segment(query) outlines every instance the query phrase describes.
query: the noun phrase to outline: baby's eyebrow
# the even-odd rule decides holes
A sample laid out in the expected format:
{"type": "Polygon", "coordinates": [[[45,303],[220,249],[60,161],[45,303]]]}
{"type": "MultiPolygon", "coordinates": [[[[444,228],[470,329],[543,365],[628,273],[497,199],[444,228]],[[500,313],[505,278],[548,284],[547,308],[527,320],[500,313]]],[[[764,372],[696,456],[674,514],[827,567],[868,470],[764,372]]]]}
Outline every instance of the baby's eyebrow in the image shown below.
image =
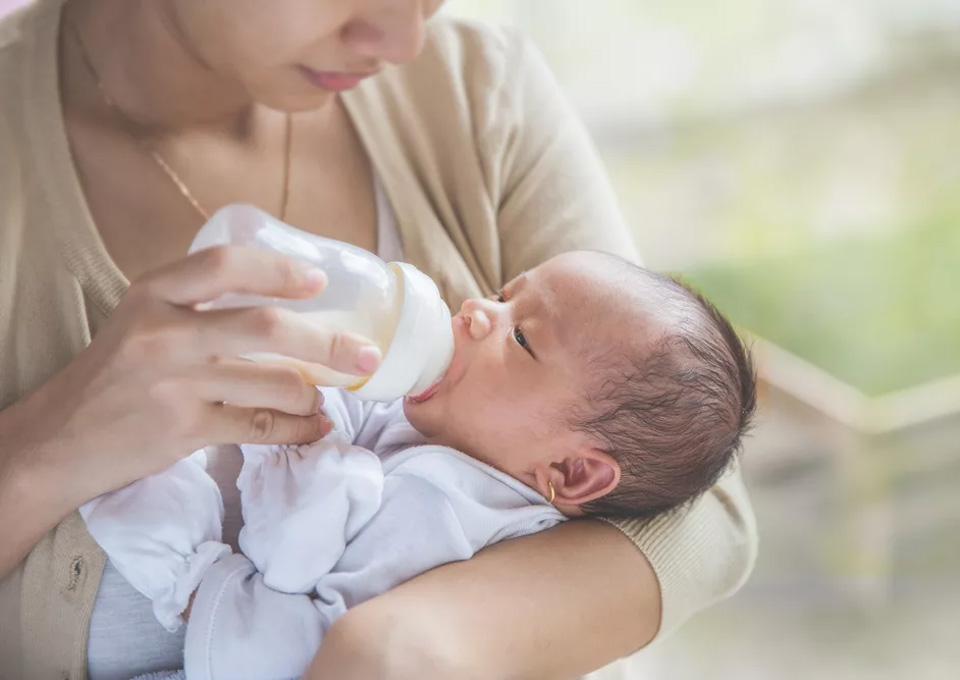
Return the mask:
{"type": "MultiPolygon", "coordinates": [[[[565,301],[559,298],[556,293],[540,286],[540,294],[534,296],[525,306],[525,317],[536,322],[527,327],[533,332],[541,348],[547,355],[557,350],[569,351],[571,347],[573,329],[565,328],[561,317],[565,301]]],[[[524,279],[529,282],[529,277],[524,279]]]]}
{"type": "Polygon", "coordinates": [[[508,289],[513,290],[519,287],[526,283],[527,279],[527,270],[522,270],[519,274],[509,281],[504,285],[503,290],[507,290],[508,289]]]}

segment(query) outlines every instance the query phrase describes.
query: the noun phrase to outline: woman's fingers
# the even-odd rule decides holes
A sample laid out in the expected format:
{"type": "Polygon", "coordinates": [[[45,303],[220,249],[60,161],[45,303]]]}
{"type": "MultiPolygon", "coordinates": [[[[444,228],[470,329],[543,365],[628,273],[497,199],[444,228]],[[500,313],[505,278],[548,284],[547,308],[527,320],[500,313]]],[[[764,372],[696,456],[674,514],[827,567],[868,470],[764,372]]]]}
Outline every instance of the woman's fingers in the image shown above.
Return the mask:
{"type": "Polygon", "coordinates": [[[209,427],[205,429],[208,441],[223,443],[232,443],[241,442],[255,444],[299,444],[317,441],[330,432],[332,425],[328,419],[320,413],[309,416],[298,416],[266,408],[243,408],[227,404],[222,405],[210,404],[208,407],[209,427]]]}
{"type": "MultiPolygon", "coordinates": [[[[132,287],[131,292],[141,291],[150,300],[159,300],[176,306],[178,318],[164,329],[158,326],[147,326],[148,334],[155,331],[162,336],[162,342],[172,342],[182,349],[190,347],[205,357],[233,357],[249,353],[269,352],[323,365],[340,372],[356,375],[369,375],[379,366],[381,354],[376,345],[362,337],[311,323],[302,315],[274,307],[259,307],[195,312],[191,308],[230,292],[272,297],[294,298],[315,295],[326,285],[326,276],[322,271],[299,261],[256,248],[222,246],[201,251],[148,275],[132,287]]],[[[146,344],[155,348],[158,344],[148,336],[146,344]]]]}
{"type": "Polygon", "coordinates": [[[195,378],[197,395],[203,400],[211,403],[222,402],[238,408],[264,408],[299,416],[308,416],[316,414],[322,404],[322,395],[314,386],[304,381],[300,373],[291,367],[256,363],[243,360],[216,362],[195,378]]]}
{"type": "Polygon", "coordinates": [[[306,316],[285,309],[273,307],[248,308],[194,312],[193,318],[202,322],[197,324],[202,351],[217,357],[231,357],[260,352],[272,353],[323,365],[340,372],[356,375],[369,375],[380,365],[381,353],[377,346],[365,338],[311,322],[306,316]]]}
{"type": "Polygon", "coordinates": [[[234,246],[219,246],[200,251],[147,275],[134,285],[148,288],[154,295],[169,303],[185,306],[192,306],[213,300],[226,293],[240,293],[283,298],[306,298],[320,293],[326,285],[326,275],[318,268],[301,261],[259,248],[234,246]]]}

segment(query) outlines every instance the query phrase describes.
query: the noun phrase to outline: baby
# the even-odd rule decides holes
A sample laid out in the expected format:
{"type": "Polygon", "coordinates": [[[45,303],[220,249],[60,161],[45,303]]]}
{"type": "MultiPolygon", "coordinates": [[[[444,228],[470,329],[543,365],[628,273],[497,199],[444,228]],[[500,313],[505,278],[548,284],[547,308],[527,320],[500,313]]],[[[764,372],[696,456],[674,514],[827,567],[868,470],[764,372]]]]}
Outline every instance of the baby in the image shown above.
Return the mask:
{"type": "Polygon", "coordinates": [[[323,389],[324,409],[335,430],[317,443],[301,446],[240,446],[245,460],[238,481],[245,524],[238,541],[243,554],[233,554],[221,541],[222,502],[200,451],[163,472],[96,499],[81,508],[89,530],[127,580],[153,601],[156,618],[173,630],[196,589],[186,634],[185,663],[188,678],[282,678],[302,675],[332,622],[350,608],[435,566],[467,558],[495,542],[536,532],[569,518],[598,515],[651,518],[694,499],[712,485],[734,459],[755,407],[755,383],[748,354],[728,322],[704,299],[681,284],[610,255],[592,252],[562,254],[512,280],[495,297],[465,302],[453,321],[455,353],[446,377],[425,393],[390,404],[361,403],[343,390],[323,389]]]}

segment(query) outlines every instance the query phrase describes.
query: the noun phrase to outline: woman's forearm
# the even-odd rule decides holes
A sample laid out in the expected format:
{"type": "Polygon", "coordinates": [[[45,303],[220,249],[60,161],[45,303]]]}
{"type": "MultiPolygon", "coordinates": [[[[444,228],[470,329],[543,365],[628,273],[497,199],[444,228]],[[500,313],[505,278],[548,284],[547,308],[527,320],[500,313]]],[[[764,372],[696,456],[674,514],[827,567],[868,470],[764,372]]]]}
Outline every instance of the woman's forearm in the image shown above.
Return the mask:
{"type": "Polygon", "coordinates": [[[535,678],[539,680],[576,678],[645,646],[657,634],[660,618],[660,596],[657,578],[645,558],[619,530],[596,521],[574,521],[540,534],[498,544],[470,560],[437,568],[348,612],[331,631],[306,677],[315,680],[325,677],[352,678],[373,670],[378,677],[396,680],[458,677],[464,679],[535,678]]]}
{"type": "Polygon", "coordinates": [[[60,519],[76,507],[70,505],[70,489],[64,487],[65,480],[58,481],[53,474],[46,474],[37,462],[45,458],[37,444],[25,440],[22,434],[29,430],[25,404],[15,404],[0,412],[0,580],[6,577],[24,558],[43,536],[58,523],[60,519]]]}

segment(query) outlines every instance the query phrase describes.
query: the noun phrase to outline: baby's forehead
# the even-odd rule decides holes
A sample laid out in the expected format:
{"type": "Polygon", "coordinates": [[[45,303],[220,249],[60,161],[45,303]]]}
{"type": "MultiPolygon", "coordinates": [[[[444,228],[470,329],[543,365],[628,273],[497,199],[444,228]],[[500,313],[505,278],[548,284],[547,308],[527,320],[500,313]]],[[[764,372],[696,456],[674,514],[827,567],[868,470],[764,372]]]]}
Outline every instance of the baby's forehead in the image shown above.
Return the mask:
{"type": "Polygon", "coordinates": [[[605,359],[615,360],[620,355],[638,358],[648,351],[671,324],[671,315],[662,303],[662,295],[653,281],[637,273],[629,263],[619,263],[613,258],[596,253],[570,253],[552,259],[529,273],[542,290],[556,333],[565,347],[590,361],[605,359]]]}

